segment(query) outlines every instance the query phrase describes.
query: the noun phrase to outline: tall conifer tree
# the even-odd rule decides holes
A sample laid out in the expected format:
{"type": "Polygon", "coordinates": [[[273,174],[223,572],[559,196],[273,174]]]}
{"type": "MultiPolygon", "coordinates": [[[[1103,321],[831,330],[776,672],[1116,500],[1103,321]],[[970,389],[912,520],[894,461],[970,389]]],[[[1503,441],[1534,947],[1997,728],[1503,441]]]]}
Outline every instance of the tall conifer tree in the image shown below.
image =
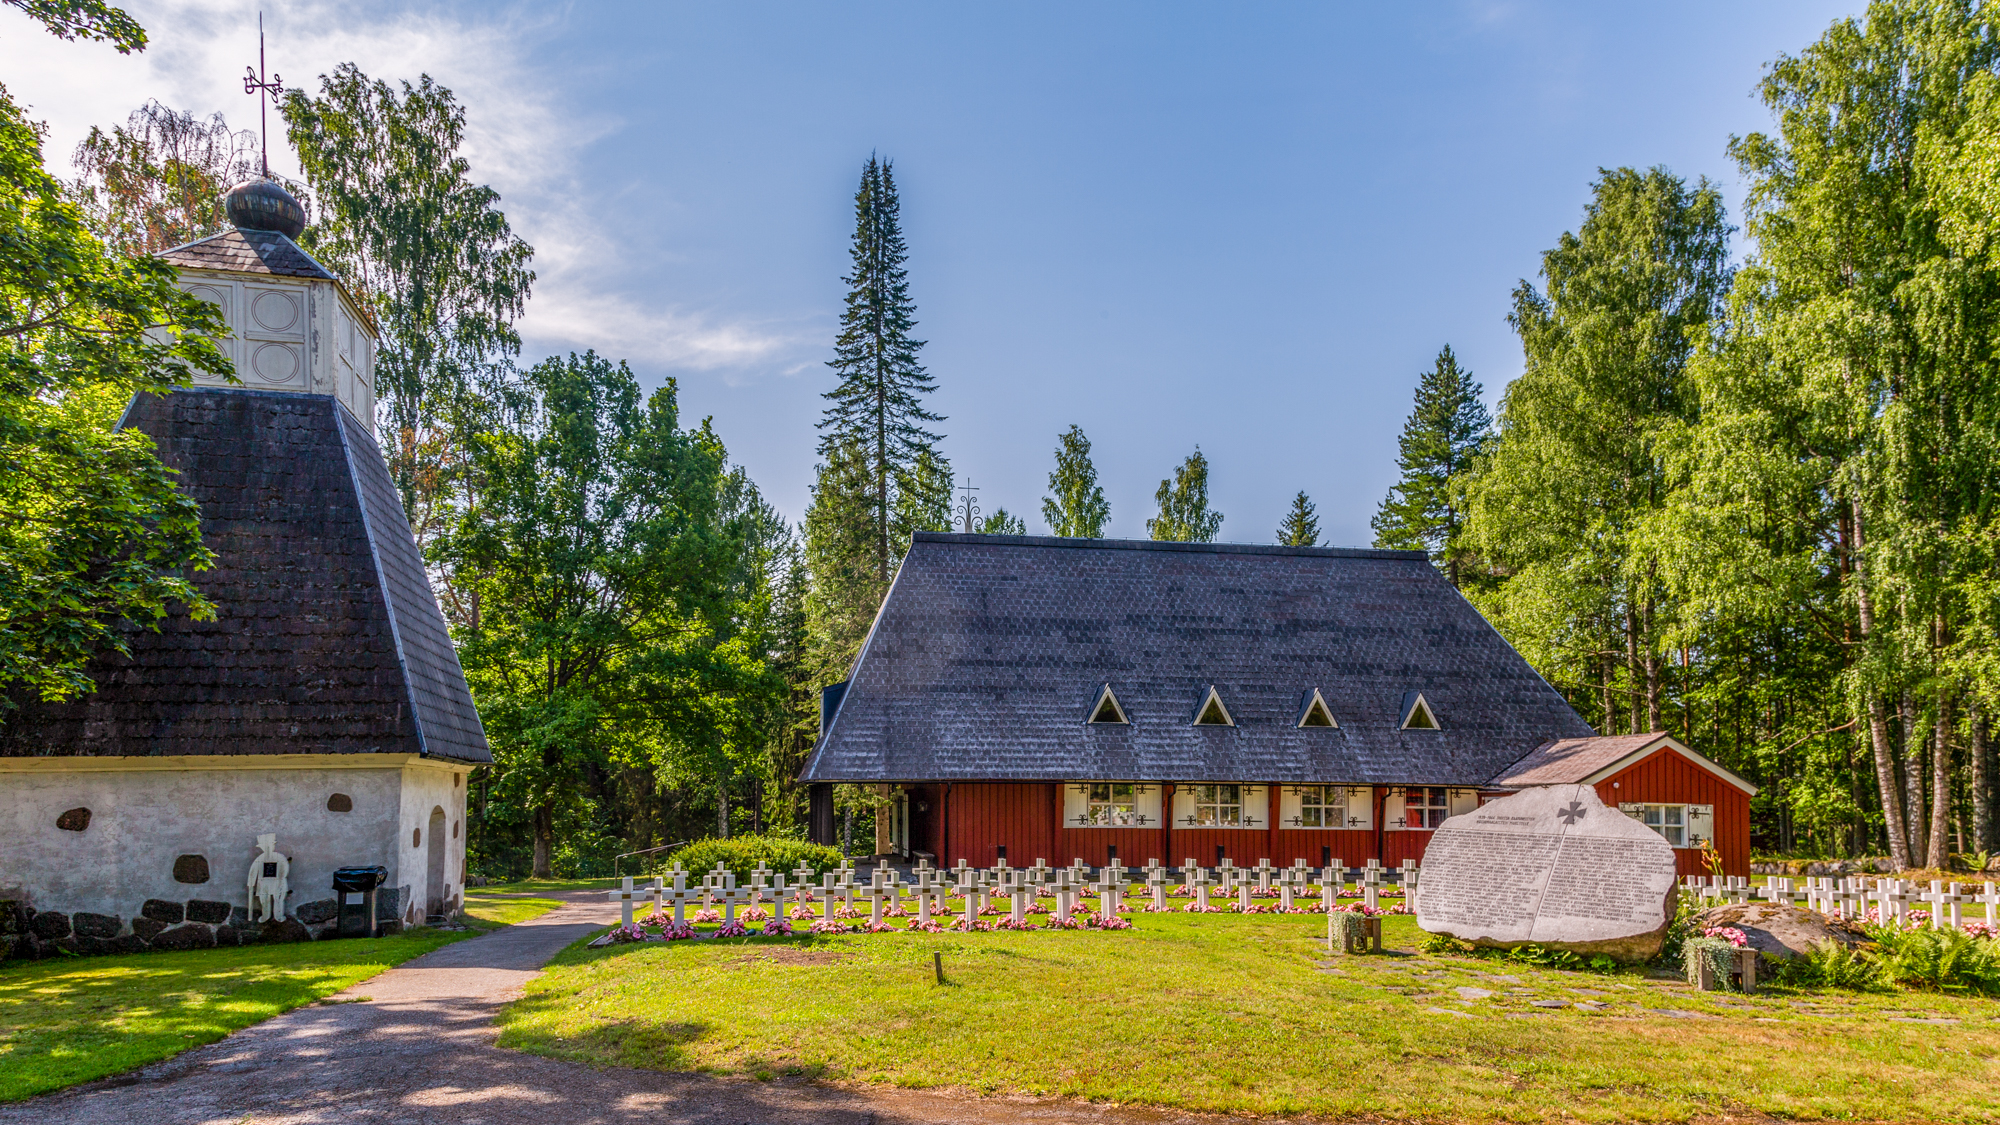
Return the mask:
{"type": "Polygon", "coordinates": [[[1208,463],[1198,447],[1183,463],[1171,479],[1162,480],[1155,494],[1160,509],[1158,516],[1146,522],[1151,539],[1161,541],[1213,542],[1223,521],[1223,514],[1209,510],[1207,493],[1208,463]]]}
{"type": "Polygon", "coordinates": [[[1277,542],[1284,546],[1311,547],[1318,546],[1319,530],[1315,506],[1306,493],[1302,490],[1296,494],[1291,510],[1278,529],[1277,542]]]}
{"type": "Polygon", "coordinates": [[[1042,505],[1043,518],[1050,526],[1053,535],[1065,537],[1101,538],[1109,516],[1109,508],[1090,457],[1090,442],[1078,425],[1073,425],[1060,437],[1056,455],[1056,467],[1049,477],[1049,486],[1055,496],[1045,498],[1042,505]]]}
{"type": "Polygon", "coordinates": [[[1464,515],[1454,495],[1455,481],[1472,468],[1473,461],[1490,430],[1491,419],[1480,398],[1482,388],[1457,362],[1448,344],[1439,353],[1434,368],[1421,376],[1413,408],[1400,437],[1398,465],[1402,475],[1386,496],[1372,522],[1377,547],[1428,551],[1456,588],[1460,583],[1459,567],[1464,551],[1459,541],[1464,515]]]}
{"type": "Polygon", "coordinates": [[[943,418],[923,407],[923,397],[934,390],[934,380],[917,359],[924,342],[913,338],[915,308],[908,291],[906,242],[900,228],[899,203],[891,162],[870,155],[855,197],[855,225],[851,249],[852,273],[843,279],[849,286],[832,366],[841,383],[824,396],[830,401],[821,421],[821,455],[831,457],[838,447],[852,444],[864,459],[872,490],[873,542],[871,552],[876,581],[887,583],[895,558],[891,535],[897,521],[899,477],[913,479],[920,458],[941,438],[923,427],[943,418]]]}

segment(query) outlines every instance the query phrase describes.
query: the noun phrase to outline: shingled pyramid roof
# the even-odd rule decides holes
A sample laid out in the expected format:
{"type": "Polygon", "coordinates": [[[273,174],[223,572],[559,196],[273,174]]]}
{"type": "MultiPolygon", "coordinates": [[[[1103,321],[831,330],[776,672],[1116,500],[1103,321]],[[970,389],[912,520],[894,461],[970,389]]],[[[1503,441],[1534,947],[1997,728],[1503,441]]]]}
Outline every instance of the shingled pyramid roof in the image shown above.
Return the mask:
{"type": "Polygon", "coordinates": [[[201,505],[203,540],[218,559],[193,579],[217,605],[217,620],[202,623],[175,613],[153,631],[132,630],[130,659],[108,654],[92,664],[96,692],[62,705],[28,701],[0,727],[0,756],[100,755],[105,756],[416,753],[470,763],[491,761],[483,730],[381,452],[365,426],[331,396],[221,388],[201,388],[135,398],[123,423],[151,435],[164,462],[181,473],[180,486],[201,505]]]}
{"type": "Polygon", "coordinates": [[[1594,732],[1418,552],[918,533],[893,583],[829,726],[801,776],[804,781],[1037,780],[1103,779],[1482,785],[1551,738],[1589,737],[1594,732]],[[1421,691],[1442,729],[1402,729],[1404,699],[1421,691]],[[1213,684],[1236,725],[1197,726],[1192,718],[1213,684]],[[1300,728],[1301,707],[1316,687],[1339,726],[1300,728]],[[1086,722],[1108,682],[1130,724],[1086,722]]]}
{"type": "Polygon", "coordinates": [[[232,228],[189,243],[159,252],[156,257],[182,268],[221,270],[336,281],[337,277],[285,235],[275,231],[232,228]]]}

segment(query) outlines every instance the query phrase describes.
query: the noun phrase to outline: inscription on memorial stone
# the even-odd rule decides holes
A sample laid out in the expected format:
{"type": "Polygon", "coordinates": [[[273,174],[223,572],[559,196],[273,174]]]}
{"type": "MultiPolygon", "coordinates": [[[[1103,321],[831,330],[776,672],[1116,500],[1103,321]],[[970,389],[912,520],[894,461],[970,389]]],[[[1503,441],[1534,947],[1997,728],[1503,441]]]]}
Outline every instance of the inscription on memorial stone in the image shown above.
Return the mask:
{"type": "Polygon", "coordinates": [[[1590,786],[1569,785],[1526,790],[1445,821],[1427,846],[1416,904],[1418,925],[1425,930],[1488,944],[1606,945],[1606,952],[1625,952],[1624,939],[1656,937],[1668,922],[1668,897],[1676,881],[1673,849],[1657,833],[1600,801],[1590,786]]]}

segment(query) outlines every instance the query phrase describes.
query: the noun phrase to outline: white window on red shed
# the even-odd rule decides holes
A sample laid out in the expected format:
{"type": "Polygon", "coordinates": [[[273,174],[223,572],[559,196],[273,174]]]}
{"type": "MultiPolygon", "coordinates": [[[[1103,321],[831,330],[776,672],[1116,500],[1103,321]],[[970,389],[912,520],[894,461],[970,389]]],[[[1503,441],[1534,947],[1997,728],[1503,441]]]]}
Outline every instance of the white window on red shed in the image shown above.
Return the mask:
{"type": "Polygon", "coordinates": [[[1620,810],[1657,832],[1671,847],[1699,849],[1713,842],[1713,806],[1660,803],[1621,803],[1620,810]]]}

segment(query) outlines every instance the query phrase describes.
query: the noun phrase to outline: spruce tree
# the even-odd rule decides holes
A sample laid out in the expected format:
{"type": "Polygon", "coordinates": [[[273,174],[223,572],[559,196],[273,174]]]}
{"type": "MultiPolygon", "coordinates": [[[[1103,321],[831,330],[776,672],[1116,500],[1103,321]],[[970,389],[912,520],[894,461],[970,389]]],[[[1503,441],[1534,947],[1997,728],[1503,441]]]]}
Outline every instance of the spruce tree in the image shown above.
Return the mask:
{"type": "Polygon", "coordinates": [[[1002,506],[982,521],[978,529],[979,533],[991,535],[1008,535],[1023,536],[1027,534],[1026,522],[1010,513],[1002,506]]]}
{"type": "Polygon", "coordinates": [[[1399,439],[1398,465],[1403,476],[1387,495],[1372,522],[1376,547],[1428,551],[1456,588],[1460,583],[1460,563],[1465,553],[1459,538],[1465,515],[1454,491],[1456,479],[1469,470],[1489,433],[1492,419],[1480,399],[1482,388],[1457,362],[1448,344],[1439,353],[1434,368],[1421,376],[1413,408],[1399,439]]]}
{"type": "MultiPolygon", "coordinates": [[[[923,427],[943,418],[922,406],[922,397],[934,390],[934,379],[917,360],[924,343],[910,336],[916,323],[904,265],[907,256],[891,162],[870,155],[855,197],[855,225],[851,249],[852,272],[842,280],[849,285],[833,360],[827,364],[839,374],[840,385],[823,396],[830,401],[821,421],[820,455],[831,458],[838,447],[852,445],[864,457],[872,488],[873,541],[870,554],[877,581],[886,584],[896,557],[891,542],[899,508],[898,485],[917,470],[919,458],[941,438],[923,427]]],[[[922,509],[929,498],[918,498],[913,507],[922,509]]],[[[949,479],[944,490],[948,509],[949,479]]]]}
{"type": "Polygon", "coordinates": [[[1056,494],[1043,500],[1042,513],[1053,534],[1064,537],[1101,538],[1109,516],[1109,508],[1090,457],[1090,442],[1078,426],[1072,425],[1067,432],[1059,436],[1055,471],[1049,475],[1049,486],[1056,494]]]}
{"type": "Polygon", "coordinates": [[[1207,496],[1208,464],[1198,448],[1169,479],[1161,482],[1156,492],[1160,515],[1146,522],[1151,539],[1161,541],[1213,542],[1223,521],[1223,514],[1209,510],[1207,496]]]}
{"type": "Polygon", "coordinates": [[[1277,542],[1284,546],[1307,547],[1318,546],[1319,530],[1315,506],[1302,489],[1296,496],[1291,510],[1277,531],[1277,542]]]}

